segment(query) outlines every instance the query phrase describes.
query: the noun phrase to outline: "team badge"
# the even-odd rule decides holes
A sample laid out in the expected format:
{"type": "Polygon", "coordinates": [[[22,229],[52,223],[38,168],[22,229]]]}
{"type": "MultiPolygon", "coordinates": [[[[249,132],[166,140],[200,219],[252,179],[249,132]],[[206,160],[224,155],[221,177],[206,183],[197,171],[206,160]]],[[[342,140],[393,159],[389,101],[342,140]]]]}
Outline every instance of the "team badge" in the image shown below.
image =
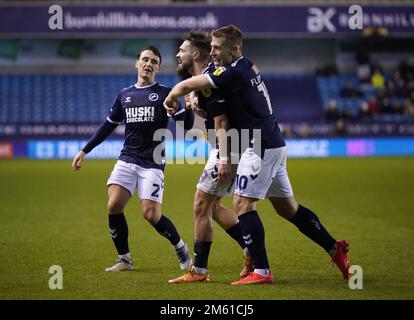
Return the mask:
{"type": "Polygon", "coordinates": [[[152,101],[157,101],[159,97],[157,93],[151,93],[149,96],[149,100],[152,101]]]}
{"type": "Polygon", "coordinates": [[[227,69],[224,67],[219,67],[213,74],[216,76],[218,76],[227,69]]]}
{"type": "Polygon", "coordinates": [[[207,98],[211,96],[212,92],[213,91],[209,88],[208,88],[201,90],[201,94],[202,92],[203,96],[207,98]]]}

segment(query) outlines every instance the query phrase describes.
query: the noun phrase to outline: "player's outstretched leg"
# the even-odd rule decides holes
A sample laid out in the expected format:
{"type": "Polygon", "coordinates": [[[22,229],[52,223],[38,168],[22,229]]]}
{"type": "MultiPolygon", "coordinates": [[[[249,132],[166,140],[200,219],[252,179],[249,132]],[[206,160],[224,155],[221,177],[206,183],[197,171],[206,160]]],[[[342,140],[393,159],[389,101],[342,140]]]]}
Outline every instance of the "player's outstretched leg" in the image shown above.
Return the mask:
{"type": "Polygon", "coordinates": [[[317,215],[313,211],[299,204],[298,209],[294,217],[290,221],[298,227],[301,232],[323,248],[330,256],[333,262],[339,269],[344,279],[349,279],[349,271],[350,265],[348,253],[349,251],[349,243],[344,240],[335,240],[326,229],[320,221],[317,215]]]}
{"type": "Polygon", "coordinates": [[[279,215],[285,218],[297,227],[299,231],[323,248],[331,257],[332,261],[337,265],[344,279],[348,279],[350,264],[348,254],[349,248],[349,243],[344,240],[335,240],[325,228],[315,213],[309,209],[297,203],[293,196],[286,198],[271,198],[269,199],[279,215]]]}

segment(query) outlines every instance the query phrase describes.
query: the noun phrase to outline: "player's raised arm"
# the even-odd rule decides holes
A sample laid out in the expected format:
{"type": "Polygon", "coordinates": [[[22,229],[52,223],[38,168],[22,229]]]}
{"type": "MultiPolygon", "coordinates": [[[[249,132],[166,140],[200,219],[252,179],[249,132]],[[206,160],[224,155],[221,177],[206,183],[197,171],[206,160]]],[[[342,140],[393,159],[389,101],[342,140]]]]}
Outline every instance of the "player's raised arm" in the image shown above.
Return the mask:
{"type": "Polygon", "coordinates": [[[208,79],[206,75],[202,74],[203,75],[198,75],[178,83],[173,88],[168,95],[164,101],[164,106],[167,111],[168,115],[173,115],[177,110],[179,105],[178,98],[186,95],[193,91],[201,90],[207,88],[212,88],[212,85],[208,79]]]}

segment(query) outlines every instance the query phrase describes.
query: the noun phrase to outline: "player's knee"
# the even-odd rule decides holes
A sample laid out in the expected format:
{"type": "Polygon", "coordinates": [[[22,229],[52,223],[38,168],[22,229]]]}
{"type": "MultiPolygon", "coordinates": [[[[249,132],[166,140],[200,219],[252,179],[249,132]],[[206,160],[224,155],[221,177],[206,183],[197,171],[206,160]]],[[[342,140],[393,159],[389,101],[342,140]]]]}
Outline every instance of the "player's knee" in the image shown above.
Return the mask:
{"type": "Polygon", "coordinates": [[[112,199],[109,199],[108,204],[108,212],[112,214],[115,214],[122,213],[124,209],[124,205],[120,202],[112,199]]]}
{"type": "Polygon", "coordinates": [[[211,215],[207,214],[202,214],[195,216],[195,225],[197,226],[212,227],[212,219],[211,215]]]}
{"type": "Polygon", "coordinates": [[[208,201],[208,199],[204,194],[200,192],[196,192],[194,199],[193,208],[194,213],[195,217],[202,215],[204,215],[209,211],[210,207],[210,201],[208,201]]]}
{"type": "Polygon", "coordinates": [[[242,197],[236,196],[238,197],[234,197],[233,201],[233,205],[238,215],[254,210],[254,206],[248,198],[242,197]]]}
{"type": "Polygon", "coordinates": [[[277,210],[276,211],[277,214],[283,218],[287,219],[288,220],[292,219],[295,215],[297,211],[293,208],[291,207],[287,207],[289,208],[281,208],[277,210]]]}
{"type": "Polygon", "coordinates": [[[145,220],[146,220],[153,225],[157,223],[159,219],[157,212],[157,210],[155,206],[147,206],[143,208],[142,213],[145,220]]]}
{"type": "Polygon", "coordinates": [[[294,197],[290,197],[288,198],[271,198],[269,199],[278,215],[288,220],[292,219],[296,214],[299,206],[294,197]]]}

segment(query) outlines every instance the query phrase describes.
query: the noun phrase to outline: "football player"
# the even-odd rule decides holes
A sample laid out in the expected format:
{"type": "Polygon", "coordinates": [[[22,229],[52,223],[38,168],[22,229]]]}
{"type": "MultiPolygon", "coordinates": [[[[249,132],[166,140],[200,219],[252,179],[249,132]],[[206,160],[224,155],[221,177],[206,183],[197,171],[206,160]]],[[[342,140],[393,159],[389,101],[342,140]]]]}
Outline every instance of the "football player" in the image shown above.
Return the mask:
{"type": "MultiPolygon", "coordinates": [[[[200,178],[195,195],[193,207],[195,219],[194,242],[194,265],[189,271],[180,277],[170,280],[169,283],[206,282],[210,281],[207,267],[209,253],[213,238],[213,231],[212,218],[234,239],[238,242],[243,251],[244,267],[240,274],[241,279],[253,271],[252,261],[242,235],[237,215],[234,211],[226,207],[220,202],[221,198],[233,194],[234,188],[236,166],[222,160],[229,156],[227,148],[219,151],[218,146],[224,147],[220,135],[217,135],[219,139],[218,143],[214,143],[207,163],[200,178]],[[220,167],[220,161],[225,165],[220,167]]],[[[183,40],[176,57],[178,62],[177,71],[178,75],[184,77],[188,74],[192,76],[216,71],[214,65],[209,60],[211,37],[209,33],[199,30],[192,30],[191,32],[183,36],[183,40]]],[[[207,130],[221,129],[228,130],[231,126],[226,115],[226,107],[224,98],[219,89],[208,89],[197,92],[196,104],[192,98],[192,107],[203,109],[206,118],[205,125],[207,130]]]]}
{"type": "MultiPolygon", "coordinates": [[[[171,89],[160,84],[155,81],[155,76],[159,72],[162,58],[159,51],[155,46],[144,47],[138,54],[135,66],[137,70],[138,78],[137,83],[121,90],[117,96],[107,117],[89,141],[73,159],[72,167],[76,171],[80,169],[85,156],[108,137],[111,133],[121,122],[125,122],[125,141],[119,157],[107,182],[108,192],[109,231],[118,253],[119,259],[115,264],[104,271],[111,272],[134,270],[128,243],[128,226],[124,214],[124,208],[137,189],[143,216],[153,227],[156,231],[169,240],[174,249],[182,271],[190,268],[192,261],[187,245],[180,236],[171,220],[161,213],[161,206],[164,188],[164,172],[165,160],[162,153],[159,159],[153,156],[154,151],[162,142],[153,140],[154,132],[159,129],[167,128],[168,116],[162,104],[171,89]]],[[[181,109],[172,117],[176,120],[184,120],[185,129],[192,128],[194,115],[191,110],[181,109]]]]}

